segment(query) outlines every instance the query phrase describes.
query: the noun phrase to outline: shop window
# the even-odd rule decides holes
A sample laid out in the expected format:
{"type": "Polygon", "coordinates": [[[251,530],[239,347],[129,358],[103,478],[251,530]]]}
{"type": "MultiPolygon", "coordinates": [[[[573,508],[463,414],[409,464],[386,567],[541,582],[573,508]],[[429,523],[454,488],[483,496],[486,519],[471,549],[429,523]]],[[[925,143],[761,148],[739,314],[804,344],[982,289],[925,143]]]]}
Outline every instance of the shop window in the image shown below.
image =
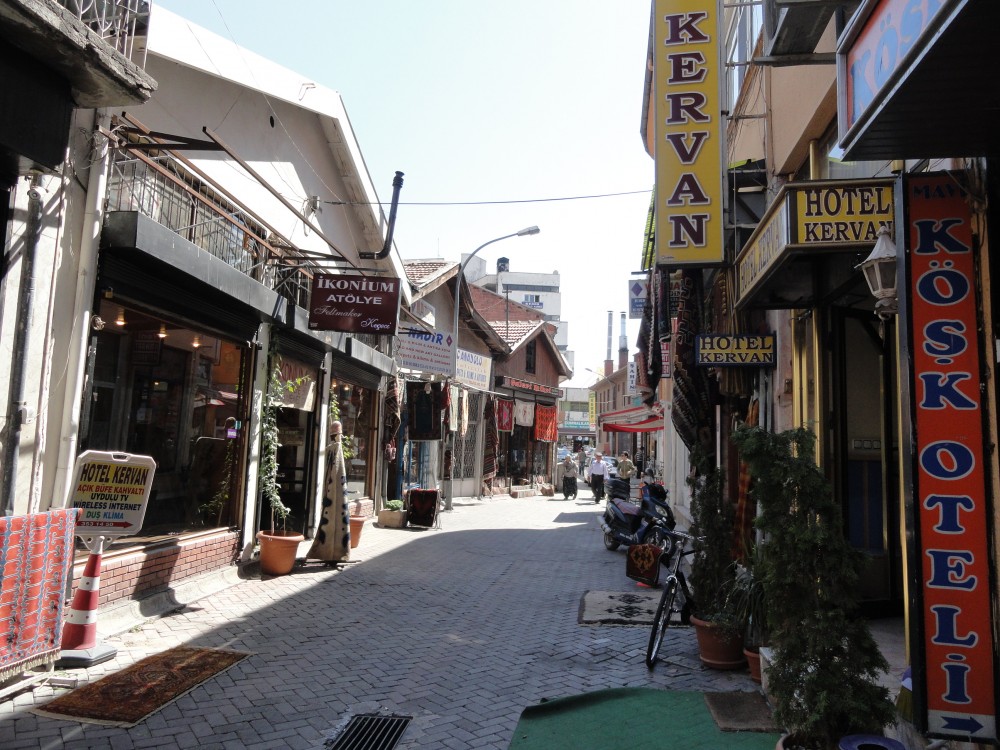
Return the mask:
{"type": "Polygon", "coordinates": [[[103,300],[98,313],[107,325],[92,336],[80,425],[80,450],[116,451],[152,456],[157,466],[141,537],[150,538],[196,528],[236,525],[240,516],[247,437],[247,413],[246,392],[248,354],[247,347],[181,326],[110,300],[103,300]]]}
{"type": "Polygon", "coordinates": [[[372,447],[375,441],[374,408],[375,391],[340,380],[335,380],[331,385],[331,403],[336,403],[336,411],[343,426],[344,444],[349,496],[351,500],[371,496],[374,478],[372,462],[372,447]]]}

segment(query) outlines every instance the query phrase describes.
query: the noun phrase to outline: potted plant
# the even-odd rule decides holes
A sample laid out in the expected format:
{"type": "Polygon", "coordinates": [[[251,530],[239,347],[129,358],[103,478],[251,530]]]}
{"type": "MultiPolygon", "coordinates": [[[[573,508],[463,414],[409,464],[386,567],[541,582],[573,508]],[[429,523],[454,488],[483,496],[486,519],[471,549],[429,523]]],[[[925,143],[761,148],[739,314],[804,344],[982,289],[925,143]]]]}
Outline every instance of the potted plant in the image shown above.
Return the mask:
{"type": "Polygon", "coordinates": [[[725,588],[725,609],[743,628],[743,652],[747,660],[752,680],[761,684],[760,648],[768,644],[767,612],[768,602],[762,577],[758,575],[759,547],[755,547],[745,564],[737,564],[735,574],[725,588]]]}
{"type": "Polygon", "coordinates": [[[831,486],[813,460],[815,439],[811,432],[801,428],[776,434],[754,427],[742,427],[732,436],[751,472],[760,513],[756,523],[766,536],[754,571],[766,591],[767,611],[766,621],[774,657],[765,674],[776,720],[788,733],[783,747],[822,750],[835,747],[842,736],[855,733],[878,734],[895,717],[887,689],[879,685],[879,676],[889,668],[867,626],[858,614],[861,553],[851,547],[842,530],[841,509],[834,501],[831,486]]]}
{"type": "Polygon", "coordinates": [[[386,502],[386,508],[379,511],[377,519],[380,526],[388,528],[404,528],[406,521],[406,517],[403,500],[393,499],[386,502]]]}
{"type": "Polygon", "coordinates": [[[286,522],[291,509],[281,501],[277,475],[278,469],[277,453],[280,446],[277,413],[281,403],[280,395],[283,391],[292,392],[299,381],[281,381],[279,365],[275,357],[261,411],[261,446],[259,490],[270,511],[271,525],[268,530],[261,529],[256,535],[260,545],[260,564],[262,572],[269,575],[285,575],[293,569],[299,545],[305,538],[301,533],[286,530],[286,522]]]}
{"type": "Polygon", "coordinates": [[[692,534],[701,537],[691,563],[690,581],[695,599],[691,621],[697,634],[701,661],[707,666],[717,669],[737,669],[745,664],[740,626],[727,608],[726,591],[735,574],[735,566],[730,552],[736,511],[724,496],[722,473],[704,454],[695,453],[692,462],[694,470],[688,478],[691,495],[692,534]]]}

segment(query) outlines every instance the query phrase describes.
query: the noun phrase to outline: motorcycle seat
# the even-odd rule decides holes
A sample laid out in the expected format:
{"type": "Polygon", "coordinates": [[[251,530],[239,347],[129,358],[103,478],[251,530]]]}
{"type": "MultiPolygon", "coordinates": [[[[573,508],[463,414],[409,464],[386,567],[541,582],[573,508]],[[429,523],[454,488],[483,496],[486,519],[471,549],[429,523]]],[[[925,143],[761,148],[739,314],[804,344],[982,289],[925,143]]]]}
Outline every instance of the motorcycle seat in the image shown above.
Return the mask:
{"type": "Polygon", "coordinates": [[[640,516],[642,513],[641,508],[630,502],[617,498],[612,498],[609,502],[613,505],[626,516],[640,516]]]}

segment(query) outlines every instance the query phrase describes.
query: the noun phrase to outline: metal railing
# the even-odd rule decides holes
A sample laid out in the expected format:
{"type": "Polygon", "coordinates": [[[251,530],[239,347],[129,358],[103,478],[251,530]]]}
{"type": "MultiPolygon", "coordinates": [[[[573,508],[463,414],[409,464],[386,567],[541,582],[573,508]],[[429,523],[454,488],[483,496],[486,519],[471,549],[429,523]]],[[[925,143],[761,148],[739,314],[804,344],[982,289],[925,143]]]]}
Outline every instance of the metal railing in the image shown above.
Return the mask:
{"type": "Polygon", "coordinates": [[[306,307],[311,286],[311,272],[308,261],[286,266],[281,260],[295,258],[295,250],[268,241],[268,232],[261,221],[235,204],[221,189],[187,169],[185,165],[165,151],[147,154],[123,147],[114,149],[108,188],[107,211],[138,211],[171,230],[212,255],[302,307],[306,307]]]}
{"type": "Polygon", "coordinates": [[[141,48],[142,60],[135,60],[132,55],[135,50],[135,39],[147,36],[151,4],[149,0],[54,0],[75,16],[118,52],[141,66],[145,65],[145,44],[141,48]]]}

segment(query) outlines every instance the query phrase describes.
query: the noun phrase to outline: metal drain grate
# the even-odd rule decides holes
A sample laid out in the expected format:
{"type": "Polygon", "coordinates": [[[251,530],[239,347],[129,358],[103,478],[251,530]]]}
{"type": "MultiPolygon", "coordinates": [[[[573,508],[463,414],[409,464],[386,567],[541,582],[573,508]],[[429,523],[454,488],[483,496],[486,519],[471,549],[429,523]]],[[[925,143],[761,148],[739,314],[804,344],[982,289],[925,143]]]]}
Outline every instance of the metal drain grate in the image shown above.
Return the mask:
{"type": "Polygon", "coordinates": [[[392,750],[396,745],[412,717],[407,716],[363,714],[352,717],[340,736],[331,744],[326,745],[328,750],[392,750]]]}

